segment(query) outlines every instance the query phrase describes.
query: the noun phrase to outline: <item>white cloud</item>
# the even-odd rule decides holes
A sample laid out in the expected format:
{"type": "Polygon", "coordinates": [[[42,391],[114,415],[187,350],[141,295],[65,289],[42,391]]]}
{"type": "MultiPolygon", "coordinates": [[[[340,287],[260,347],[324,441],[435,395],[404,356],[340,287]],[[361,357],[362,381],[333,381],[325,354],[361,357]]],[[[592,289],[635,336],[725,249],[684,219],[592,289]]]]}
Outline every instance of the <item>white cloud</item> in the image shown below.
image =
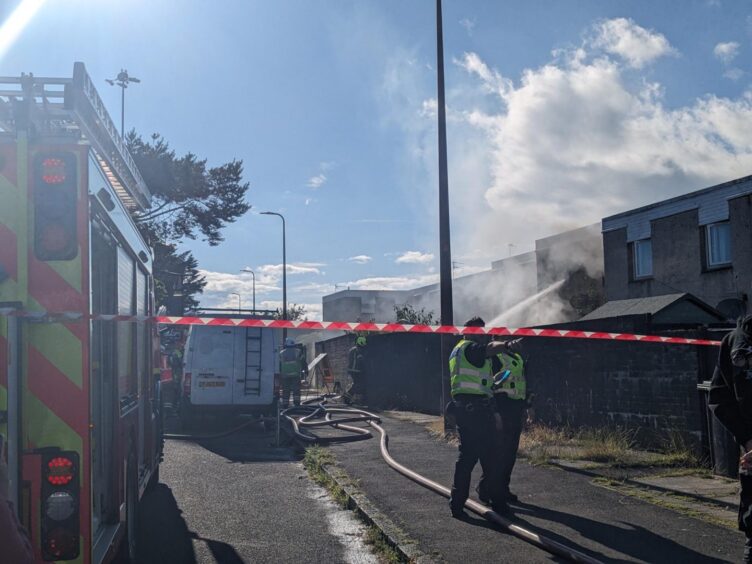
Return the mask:
{"type": "Polygon", "coordinates": [[[352,290],[407,290],[432,284],[437,283],[439,279],[438,274],[429,274],[425,275],[406,276],[392,277],[370,277],[344,283],[343,285],[352,290]]]}
{"type": "Polygon", "coordinates": [[[307,184],[307,186],[311,188],[318,189],[326,183],[327,179],[326,175],[322,173],[317,175],[310,178],[307,184]]]}
{"type": "Polygon", "coordinates": [[[423,253],[419,251],[407,251],[400,255],[395,261],[398,264],[426,264],[432,262],[434,258],[434,255],[430,253],[423,253]]]}
{"type": "Polygon", "coordinates": [[[305,199],[305,205],[307,206],[313,203],[315,203],[318,201],[314,198],[310,198],[310,197],[305,199]]]}
{"type": "MultiPolygon", "coordinates": [[[[525,69],[517,86],[490,67],[477,55],[468,54],[458,63],[476,81],[456,97],[452,105],[463,120],[455,126],[455,154],[450,156],[451,188],[462,197],[453,197],[451,204],[456,223],[454,251],[458,257],[479,248],[488,250],[488,259],[507,255],[507,243],[514,243],[519,250],[528,247],[535,238],[596,222],[605,216],[749,174],[752,167],[752,89],[733,99],[708,95],[682,107],[668,108],[664,103],[662,85],[643,76],[640,81],[631,76],[633,62],[585,51],[575,49],[538,68],[525,69]],[[476,107],[478,90],[496,92],[495,106],[476,107]]],[[[647,54],[633,61],[647,61],[647,54]]]]}
{"type": "MultiPolygon", "coordinates": [[[[323,274],[319,268],[326,265],[322,263],[287,263],[287,275],[312,274],[323,274]]],[[[281,278],[283,268],[283,264],[268,264],[257,267],[256,271],[276,278],[277,277],[281,278]]]]}
{"type": "Polygon", "coordinates": [[[599,22],[595,27],[595,36],[592,40],[593,46],[600,48],[608,53],[617,55],[627,61],[631,67],[638,69],[658,58],[675,52],[664,35],[644,28],[636,24],[633,20],[625,18],[617,18],[599,22]]]}
{"type": "Polygon", "coordinates": [[[466,31],[468,35],[472,36],[476,23],[475,19],[463,18],[458,22],[466,31]]]}
{"type": "Polygon", "coordinates": [[[365,264],[371,261],[372,259],[373,258],[367,255],[358,255],[356,256],[350,257],[346,260],[359,264],[365,264]]]}
{"type": "Polygon", "coordinates": [[[727,42],[723,43],[719,43],[714,47],[713,54],[725,64],[730,63],[738,55],[740,44],[737,42],[727,42]]]}
{"type": "Polygon", "coordinates": [[[723,76],[731,80],[736,81],[743,77],[745,73],[744,71],[738,68],[734,67],[729,69],[724,72],[723,76]]]}

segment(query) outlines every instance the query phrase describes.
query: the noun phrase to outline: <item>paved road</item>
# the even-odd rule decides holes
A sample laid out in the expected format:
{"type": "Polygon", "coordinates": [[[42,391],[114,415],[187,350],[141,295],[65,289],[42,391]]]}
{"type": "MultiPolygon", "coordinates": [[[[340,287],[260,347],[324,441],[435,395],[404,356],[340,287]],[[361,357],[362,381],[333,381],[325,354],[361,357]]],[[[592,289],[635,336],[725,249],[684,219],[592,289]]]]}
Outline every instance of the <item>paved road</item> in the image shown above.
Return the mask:
{"type": "MultiPolygon", "coordinates": [[[[744,540],[740,533],[710,524],[592,485],[587,477],[556,469],[534,467],[522,462],[515,467],[512,486],[524,503],[515,512],[520,524],[560,542],[575,545],[585,552],[606,562],[694,562],[713,563],[738,561],[744,540]]],[[[517,539],[496,530],[479,517],[463,523],[450,517],[447,500],[402,477],[383,463],[376,439],[332,447],[336,458],[376,507],[388,515],[413,538],[424,552],[436,554],[448,562],[551,562],[551,556],[517,539]]],[[[422,426],[385,417],[384,426],[390,435],[390,450],[395,459],[430,478],[446,485],[451,483],[456,448],[432,438],[422,426]]],[[[472,483],[477,483],[477,470],[472,483]]]]}
{"type": "Polygon", "coordinates": [[[269,447],[273,438],[258,429],[202,444],[168,440],[165,450],[165,460],[161,468],[161,482],[144,500],[142,508],[142,538],[144,545],[144,564],[242,563],[265,563],[340,562],[369,564],[378,562],[363,543],[363,529],[350,512],[339,509],[329,498],[326,492],[311,482],[302,465],[291,449],[269,447]]]}

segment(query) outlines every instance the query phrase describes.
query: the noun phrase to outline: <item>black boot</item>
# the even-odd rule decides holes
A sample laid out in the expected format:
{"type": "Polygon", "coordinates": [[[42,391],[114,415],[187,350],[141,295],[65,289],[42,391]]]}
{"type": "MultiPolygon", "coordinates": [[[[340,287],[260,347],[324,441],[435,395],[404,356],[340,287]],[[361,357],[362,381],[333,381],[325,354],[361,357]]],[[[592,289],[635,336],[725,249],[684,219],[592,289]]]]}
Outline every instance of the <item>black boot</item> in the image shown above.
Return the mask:
{"type": "Polygon", "coordinates": [[[745,564],[752,564],[752,536],[748,536],[745,545],[742,562],[745,564]]]}

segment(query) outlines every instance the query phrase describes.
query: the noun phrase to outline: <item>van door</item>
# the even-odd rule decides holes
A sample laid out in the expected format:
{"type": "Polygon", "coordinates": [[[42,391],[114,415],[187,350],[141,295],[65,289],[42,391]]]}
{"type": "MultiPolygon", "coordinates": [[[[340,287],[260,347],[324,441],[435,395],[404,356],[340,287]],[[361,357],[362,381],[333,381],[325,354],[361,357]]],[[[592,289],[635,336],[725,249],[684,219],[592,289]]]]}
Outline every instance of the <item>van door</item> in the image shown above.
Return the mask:
{"type": "Polygon", "coordinates": [[[192,345],[192,387],[191,402],[195,405],[232,405],[232,390],[233,368],[235,354],[234,337],[236,329],[219,327],[197,327],[192,345]]]}
{"type": "Polygon", "coordinates": [[[273,329],[248,327],[243,329],[238,329],[239,334],[236,338],[236,357],[234,399],[234,403],[240,405],[269,405],[273,400],[274,373],[278,362],[276,353],[274,349],[273,329]]]}

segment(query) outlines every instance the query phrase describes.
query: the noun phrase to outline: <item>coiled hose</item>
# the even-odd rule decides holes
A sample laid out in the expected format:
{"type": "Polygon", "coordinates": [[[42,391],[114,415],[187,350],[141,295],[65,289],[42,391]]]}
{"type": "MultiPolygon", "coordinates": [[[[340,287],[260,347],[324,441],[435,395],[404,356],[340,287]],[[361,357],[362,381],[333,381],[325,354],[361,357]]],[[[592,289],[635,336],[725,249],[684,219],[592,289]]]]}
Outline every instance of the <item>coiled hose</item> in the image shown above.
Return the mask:
{"type": "MultiPolygon", "coordinates": [[[[323,396],[311,400],[305,405],[284,410],[281,415],[291,424],[293,434],[299,439],[307,443],[326,444],[336,442],[359,440],[370,438],[373,434],[367,429],[351,425],[351,423],[365,423],[380,433],[380,448],[382,457],[391,468],[415,482],[447,498],[450,498],[450,489],[414,471],[399,463],[390,455],[388,447],[388,435],[382,426],[380,418],[376,415],[360,409],[347,407],[330,407],[326,405],[331,396],[323,396]],[[308,430],[326,426],[345,431],[349,435],[320,437],[308,430]],[[343,417],[334,418],[335,414],[343,417]]],[[[602,562],[575,549],[519,526],[485,506],[473,500],[468,500],[465,504],[465,508],[501,527],[509,533],[545,551],[573,562],[588,564],[602,564],[602,562]]]]}

